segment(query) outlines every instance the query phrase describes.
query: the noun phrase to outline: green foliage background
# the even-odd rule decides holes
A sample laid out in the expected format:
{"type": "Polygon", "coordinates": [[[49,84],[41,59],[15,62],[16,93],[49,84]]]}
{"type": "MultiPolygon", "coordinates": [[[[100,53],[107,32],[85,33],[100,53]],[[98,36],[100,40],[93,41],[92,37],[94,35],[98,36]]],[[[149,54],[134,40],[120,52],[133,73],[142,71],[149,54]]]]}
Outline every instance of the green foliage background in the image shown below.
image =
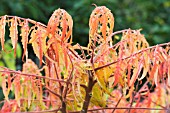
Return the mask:
{"type": "MultiPolygon", "coordinates": [[[[0,16],[7,15],[13,15],[31,19],[47,24],[50,17],[54,10],[61,8],[65,9],[72,17],[74,22],[74,26],[73,37],[74,43],[80,43],[80,45],[86,46],[88,42],[88,32],[89,28],[88,23],[90,15],[95,6],[91,5],[94,4],[100,6],[104,5],[110,9],[114,15],[115,21],[115,26],[114,31],[130,28],[133,29],[143,29],[142,32],[145,36],[150,44],[153,45],[162,43],[170,41],[170,0],[0,0],[0,16]]],[[[9,57],[13,59],[14,57],[10,57],[11,53],[4,61],[3,53],[0,53],[0,66],[4,66],[10,62],[12,68],[17,69],[21,69],[21,57],[14,61],[7,59],[9,57]],[[13,67],[13,65],[16,66],[17,67],[13,67]]],[[[30,48],[29,56],[32,58],[34,57],[30,48]]],[[[16,51],[21,52],[21,48],[16,51]]],[[[1,99],[4,97],[0,97],[0,101],[1,99]]],[[[5,38],[8,39],[8,36],[5,38]]]]}
{"type": "Polygon", "coordinates": [[[128,28],[134,29],[138,29],[142,28],[145,35],[147,39],[151,45],[157,44],[170,41],[170,1],[168,0],[1,0],[0,3],[0,16],[3,15],[16,15],[21,17],[30,18],[41,22],[47,24],[48,20],[55,9],[59,8],[63,8],[64,9],[73,17],[74,23],[74,42],[77,43],[77,42],[81,44],[82,45],[87,45],[88,41],[88,21],[91,13],[94,8],[93,3],[99,6],[104,5],[110,9],[114,15],[115,19],[115,27],[114,31],[123,29],[128,28]]]}

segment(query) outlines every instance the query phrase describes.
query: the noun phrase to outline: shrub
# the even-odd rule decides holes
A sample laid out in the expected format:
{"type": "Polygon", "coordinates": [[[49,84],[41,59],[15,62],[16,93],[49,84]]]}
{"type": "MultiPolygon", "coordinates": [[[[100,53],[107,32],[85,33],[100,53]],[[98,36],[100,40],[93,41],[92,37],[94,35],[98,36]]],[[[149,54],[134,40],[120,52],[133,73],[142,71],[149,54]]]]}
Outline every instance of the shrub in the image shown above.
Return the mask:
{"type": "Polygon", "coordinates": [[[170,62],[169,43],[165,43],[150,47],[144,36],[140,32],[140,30],[133,30],[129,29],[113,32],[114,24],[114,18],[110,10],[104,6],[95,7],[90,17],[89,24],[89,43],[87,47],[84,47],[78,44],[72,45],[72,35],[73,21],[71,16],[64,9],[56,9],[49,20],[48,26],[36,21],[15,16],[11,16],[5,15],[0,18],[0,35],[2,50],[6,51],[4,47],[6,23],[9,26],[10,36],[15,56],[17,52],[18,37],[21,38],[23,53],[22,60],[25,61],[23,65],[22,71],[18,71],[12,70],[6,67],[0,67],[1,71],[3,93],[5,97],[1,112],[24,112],[28,111],[33,112],[57,112],[59,111],[64,113],[69,112],[75,113],[79,112],[83,113],[94,112],[122,113],[127,112],[131,113],[156,111],[161,113],[169,110],[170,92],[169,86],[170,84],[170,62]],[[27,47],[28,43],[32,45],[34,53],[39,59],[39,65],[43,67],[40,69],[32,60],[28,58],[28,52],[27,47]],[[117,34],[122,34],[122,38],[118,43],[114,44],[114,39],[118,38],[117,34]],[[8,98],[10,92],[14,93],[15,97],[11,99],[8,98]]]}

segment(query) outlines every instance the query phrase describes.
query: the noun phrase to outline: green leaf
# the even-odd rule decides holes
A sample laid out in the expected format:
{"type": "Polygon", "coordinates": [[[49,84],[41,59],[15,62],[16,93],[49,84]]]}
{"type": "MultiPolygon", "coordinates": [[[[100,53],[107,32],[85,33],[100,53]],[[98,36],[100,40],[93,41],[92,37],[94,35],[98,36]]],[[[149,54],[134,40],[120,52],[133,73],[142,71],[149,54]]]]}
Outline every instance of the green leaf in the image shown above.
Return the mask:
{"type": "Polygon", "coordinates": [[[100,86],[98,85],[100,84],[95,84],[92,91],[92,96],[91,101],[94,105],[102,107],[105,107],[106,105],[106,97],[103,92],[100,86]]]}

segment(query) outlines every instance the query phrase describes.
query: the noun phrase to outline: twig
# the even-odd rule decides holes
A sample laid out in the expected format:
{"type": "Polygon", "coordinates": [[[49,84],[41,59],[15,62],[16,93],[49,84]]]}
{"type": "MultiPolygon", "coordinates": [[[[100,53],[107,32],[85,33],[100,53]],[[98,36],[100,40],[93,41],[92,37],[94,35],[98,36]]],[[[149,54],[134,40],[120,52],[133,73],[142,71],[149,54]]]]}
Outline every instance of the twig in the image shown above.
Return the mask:
{"type": "Polygon", "coordinates": [[[61,101],[61,96],[50,89],[44,85],[42,86],[46,89],[51,93],[60,98],[61,101]]]}
{"type": "MultiPolygon", "coordinates": [[[[134,99],[134,92],[132,92],[132,99],[130,103],[130,108],[132,108],[132,106],[134,99]]],[[[128,109],[128,113],[130,113],[131,109],[128,109]]]]}
{"type": "MultiPolygon", "coordinates": [[[[37,111],[25,112],[22,113],[44,113],[53,112],[54,113],[55,112],[56,113],[57,111],[61,111],[61,108],[57,109],[49,110],[39,111],[37,111]]],[[[20,113],[22,112],[13,112],[16,113],[20,113]]]]}
{"type": "MultiPolygon", "coordinates": [[[[163,109],[159,108],[153,108],[139,107],[105,107],[107,108],[102,108],[92,109],[88,110],[88,112],[93,111],[97,111],[107,109],[120,109],[118,110],[125,109],[132,109],[145,110],[165,110],[163,111],[169,110],[167,108],[163,109]]],[[[71,113],[80,113],[80,111],[74,111],[72,112],[68,112],[71,113]]]]}
{"type": "Polygon", "coordinates": [[[62,99],[62,113],[66,113],[66,102],[65,102],[68,90],[69,87],[69,83],[72,77],[72,76],[74,69],[73,63],[69,54],[68,55],[68,51],[67,54],[70,60],[72,68],[68,78],[67,81],[65,89],[62,94],[63,94],[62,99]]]}
{"type": "MultiPolygon", "coordinates": [[[[121,100],[123,96],[123,94],[122,94],[115,107],[117,107],[121,100]]],[[[114,111],[117,109],[115,109],[111,112],[114,113],[114,111]]]]}
{"type": "Polygon", "coordinates": [[[87,60],[86,59],[86,57],[84,51],[80,45],[78,44],[79,47],[82,53],[83,57],[83,59],[87,60]]]}
{"type": "Polygon", "coordinates": [[[77,54],[73,52],[75,51],[73,51],[69,48],[67,49],[77,58],[82,59],[77,55],[75,55],[77,54]]]}
{"type": "Polygon", "coordinates": [[[165,109],[166,107],[163,106],[157,103],[152,100],[150,101],[158,106],[160,106],[160,107],[165,109]]]}
{"type": "MultiPolygon", "coordinates": [[[[24,73],[18,71],[10,70],[0,70],[0,72],[13,73],[21,75],[26,76],[30,76],[40,78],[46,79],[59,82],[67,83],[68,81],[61,80],[59,79],[55,79],[48,77],[38,75],[34,74],[30,74],[24,73]]],[[[70,81],[69,83],[71,84],[70,81]]],[[[1,65],[0,67],[1,69],[1,65]]],[[[17,75],[17,76],[18,76],[19,75],[17,75]]]]}
{"type": "Polygon", "coordinates": [[[72,68],[68,78],[67,81],[65,90],[63,94],[63,98],[66,98],[67,93],[68,89],[68,85],[70,84],[68,84],[72,78],[72,76],[74,69],[73,63],[69,54],[68,55],[68,51],[67,54],[70,60],[72,68]]]}
{"type": "Polygon", "coordinates": [[[95,83],[93,79],[93,75],[92,70],[88,70],[88,76],[89,80],[88,81],[88,85],[86,89],[85,88],[86,95],[85,93],[85,98],[82,109],[79,113],[87,113],[90,101],[90,100],[92,96],[91,91],[92,93],[92,89],[95,83]]]}
{"type": "MultiPolygon", "coordinates": [[[[22,20],[27,20],[31,23],[36,25],[37,23],[42,26],[46,28],[48,27],[44,24],[36,21],[28,18],[24,18],[16,16],[8,15],[4,15],[8,18],[14,18],[14,17],[18,18],[22,20]]],[[[0,19],[2,17],[1,15],[0,19]]]]}

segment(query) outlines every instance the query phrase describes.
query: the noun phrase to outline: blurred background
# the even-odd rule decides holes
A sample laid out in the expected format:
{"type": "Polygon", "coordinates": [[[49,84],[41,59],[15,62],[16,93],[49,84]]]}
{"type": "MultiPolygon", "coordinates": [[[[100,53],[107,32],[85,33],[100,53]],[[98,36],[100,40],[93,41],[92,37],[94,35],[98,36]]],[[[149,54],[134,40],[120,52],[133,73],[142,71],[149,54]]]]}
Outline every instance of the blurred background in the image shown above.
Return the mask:
{"type": "MultiPolygon", "coordinates": [[[[168,42],[170,41],[170,0],[0,0],[0,16],[7,15],[12,15],[19,16],[24,18],[28,18],[47,24],[49,19],[52,14],[56,9],[61,8],[65,9],[72,17],[74,22],[73,39],[74,44],[78,43],[83,46],[87,46],[88,40],[88,35],[89,27],[88,23],[91,12],[96,7],[91,4],[96,4],[98,7],[103,5],[110,9],[114,16],[115,20],[115,24],[114,31],[130,28],[133,29],[143,29],[142,32],[145,36],[150,45],[153,45],[168,42]]],[[[21,57],[22,49],[18,44],[17,56],[15,60],[13,54],[9,53],[0,52],[0,66],[3,66],[18,70],[21,69],[21,63],[22,65],[21,57]]],[[[29,57],[34,58],[35,56],[33,52],[32,53],[29,45],[29,57]]],[[[6,40],[6,49],[11,48],[11,47],[6,40]]],[[[0,93],[0,101],[3,97],[0,93]]],[[[7,36],[6,39],[7,40],[9,36],[7,36]]]]}
{"type": "Polygon", "coordinates": [[[111,10],[114,15],[115,19],[115,26],[114,31],[115,31],[128,28],[134,29],[138,29],[142,28],[143,29],[142,33],[144,33],[147,39],[150,43],[150,45],[152,45],[170,41],[170,0],[0,0],[0,16],[5,15],[14,15],[26,18],[30,18],[37,21],[47,24],[48,20],[55,9],[61,8],[65,9],[72,17],[74,22],[74,42],[86,46],[88,41],[88,23],[90,15],[92,11],[95,7],[91,4],[95,3],[98,7],[103,5],[107,7],[111,10]]]}

